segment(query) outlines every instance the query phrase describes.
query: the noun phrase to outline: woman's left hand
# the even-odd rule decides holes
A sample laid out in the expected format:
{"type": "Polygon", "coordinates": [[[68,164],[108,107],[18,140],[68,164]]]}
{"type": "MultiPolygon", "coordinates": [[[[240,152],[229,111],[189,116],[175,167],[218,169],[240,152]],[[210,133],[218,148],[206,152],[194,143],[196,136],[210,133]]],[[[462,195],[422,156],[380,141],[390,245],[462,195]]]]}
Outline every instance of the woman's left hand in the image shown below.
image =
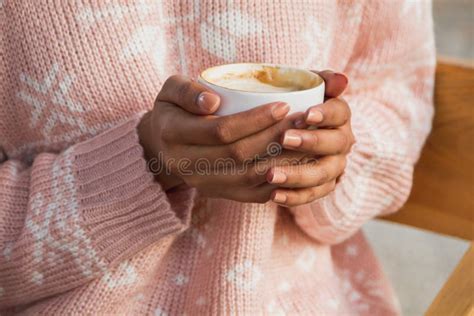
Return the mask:
{"type": "MultiPolygon", "coordinates": [[[[296,124],[299,129],[290,129],[285,132],[282,139],[283,147],[290,150],[306,153],[308,157],[315,157],[303,164],[274,166],[268,171],[267,178],[268,182],[280,186],[272,192],[272,200],[281,205],[290,207],[309,203],[326,195],[334,190],[338,177],[343,174],[346,164],[346,158],[355,141],[350,122],[351,114],[350,109],[346,101],[341,98],[331,98],[320,105],[314,106],[307,110],[302,121],[296,124]],[[316,129],[304,129],[313,125],[316,129]]],[[[320,75],[326,80],[326,95],[337,95],[341,94],[347,84],[347,77],[342,84],[338,76],[342,75],[323,71],[320,75]]]]}

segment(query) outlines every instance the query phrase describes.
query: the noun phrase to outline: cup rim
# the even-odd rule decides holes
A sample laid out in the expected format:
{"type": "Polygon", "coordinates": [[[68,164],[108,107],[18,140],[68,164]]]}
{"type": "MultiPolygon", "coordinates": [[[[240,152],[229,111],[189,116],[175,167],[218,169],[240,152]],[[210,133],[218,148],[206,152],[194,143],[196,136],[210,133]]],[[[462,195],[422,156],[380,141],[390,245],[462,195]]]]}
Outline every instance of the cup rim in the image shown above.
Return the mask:
{"type": "Polygon", "coordinates": [[[284,95],[293,94],[291,95],[306,93],[316,89],[320,89],[324,84],[324,79],[318,74],[308,70],[296,67],[288,66],[288,65],[265,63],[231,63],[229,64],[222,64],[210,67],[200,72],[198,79],[200,79],[210,86],[232,92],[237,92],[241,94],[256,95],[266,94],[277,95],[284,95]],[[273,92],[267,91],[259,92],[242,90],[230,88],[218,85],[207,80],[203,75],[204,73],[213,69],[225,66],[241,66],[243,65],[250,65],[267,66],[274,67],[287,68],[305,72],[309,74],[317,77],[320,79],[320,83],[314,87],[302,90],[291,91],[281,92],[273,92]]]}

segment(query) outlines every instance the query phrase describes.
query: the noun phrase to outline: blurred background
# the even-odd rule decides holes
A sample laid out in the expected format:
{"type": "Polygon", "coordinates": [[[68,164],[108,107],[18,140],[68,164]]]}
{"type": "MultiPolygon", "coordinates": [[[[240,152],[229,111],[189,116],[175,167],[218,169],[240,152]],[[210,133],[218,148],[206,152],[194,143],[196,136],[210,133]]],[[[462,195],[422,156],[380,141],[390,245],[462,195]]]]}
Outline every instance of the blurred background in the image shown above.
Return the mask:
{"type": "MultiPolygon", "coordinates": [[[[474,57],[474,0],[433,0],[433,13],[435,25],[435,32],[437,44],[437,50],[439,55],[457,58],[468,59],[472,64],[474,57]]],[[[415,1],[422,1],[420,0],[412,0],[415,1]]]]}
{"type": "MultiPolygon", "coordinates": [[[[385,271],[390,278],[400,299],[404,316],[422,316],[469,246],[467,241],[439,235],[420,230],[378,220],[373,220],[363,227],[367,236],[384,267],[385,271]]],[[[435,25],[435,33],[438,56],[462,60],[474,65],[474,0],[433,0],[433,13],[435,25]]]]}

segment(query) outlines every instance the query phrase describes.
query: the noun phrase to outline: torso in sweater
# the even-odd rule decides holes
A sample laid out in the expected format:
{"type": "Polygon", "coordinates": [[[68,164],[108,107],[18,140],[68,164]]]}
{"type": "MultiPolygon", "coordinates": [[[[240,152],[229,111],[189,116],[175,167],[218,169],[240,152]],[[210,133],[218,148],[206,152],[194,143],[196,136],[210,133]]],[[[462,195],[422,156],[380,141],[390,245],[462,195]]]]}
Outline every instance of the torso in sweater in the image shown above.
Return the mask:
{"type": "MultiPolygon", "coordinates": [[[[0,0],[0,25],[1,29],[0,66],[1,160],[17,160],[29,167],[40,153],[58,154],[73,145],[95,137],[142,111],[150,109],[161,86],[168,76],[178,73],[195,77],[201,70],[216,64],[245,61],[284,64],[311,69],[345,70],[355,47],[363,14],[363,2],[350,4],[344,1],[127,1],[26,1],[0,0]]],[[[113,266],[101,267],[90,281],[66,291],[17,307],[20,312],[49,314],[208,315],[238,314],[303,315],[396,314],[397,308],[392,293],[363,237],[359,234],[333,248],[309,236],[298,226],[288,211],[273,204],[245,204],[223,200],[196,197],[190,224],[182,233],[161,239],[113,266]]],[[[46,273],[28,275],[34,286],[41,283],[46,273]]],[[[49,258],[46,249],[40,260],[62,260],[53,250],[49,258]]]]}

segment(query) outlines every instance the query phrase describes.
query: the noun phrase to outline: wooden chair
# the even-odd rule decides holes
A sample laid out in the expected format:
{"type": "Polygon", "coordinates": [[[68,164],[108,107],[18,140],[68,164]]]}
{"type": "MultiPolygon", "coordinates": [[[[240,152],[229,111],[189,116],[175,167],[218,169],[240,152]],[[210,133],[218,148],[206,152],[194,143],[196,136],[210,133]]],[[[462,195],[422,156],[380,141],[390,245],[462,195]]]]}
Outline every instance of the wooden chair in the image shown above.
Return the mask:
{"type": "Polygon", "coordinates": [[[383,219],[465,239],[471,242],[470,247],[427,311],[426,316],[454,316],[474,315],[474,225],[473,221],[474,205],[474,66],[445,60],[439,60],[436,73],[435,90],[435,106],[436,110],[432,132],[428,139],[419,161],[415,169],[413,190],[405,206],[398,212],[383,219]]]}

